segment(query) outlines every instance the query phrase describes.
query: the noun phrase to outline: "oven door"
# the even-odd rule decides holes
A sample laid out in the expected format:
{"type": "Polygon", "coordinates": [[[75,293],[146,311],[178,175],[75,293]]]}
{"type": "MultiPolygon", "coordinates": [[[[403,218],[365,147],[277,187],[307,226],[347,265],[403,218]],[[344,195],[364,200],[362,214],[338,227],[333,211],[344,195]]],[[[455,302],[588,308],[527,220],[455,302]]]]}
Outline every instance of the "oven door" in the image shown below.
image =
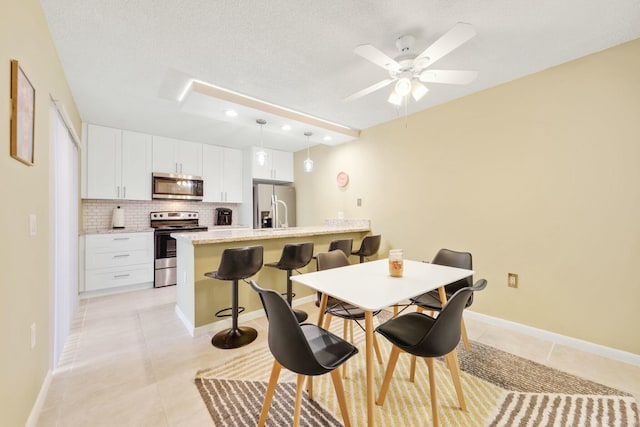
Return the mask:
{"type": "Polygon", "coordinates": [[[177,274],[176,242],[174,238],[170,237],[171,230],[164,231],[155,231],[155,260],[154,283],[155,288],[169,286],[177,284],[177,274]]]}

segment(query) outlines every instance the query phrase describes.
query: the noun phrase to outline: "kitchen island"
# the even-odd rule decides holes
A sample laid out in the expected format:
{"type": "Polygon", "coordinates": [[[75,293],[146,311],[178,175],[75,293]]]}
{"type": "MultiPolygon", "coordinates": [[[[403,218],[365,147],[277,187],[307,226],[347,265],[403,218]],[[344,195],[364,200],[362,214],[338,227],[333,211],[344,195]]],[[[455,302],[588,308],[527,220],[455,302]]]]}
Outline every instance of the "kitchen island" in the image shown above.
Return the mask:
{"type": "MultiPolygon", "coordinates": [[[[192,336],[202,332],[228,327],[230,322],[229,318],[216,318],[215,313],[222,309],[231,305],[231,282],[208,278],[204,274],[218,269],[223,250],[227,248],[250,246],[264,246],[264,263],[275,262],[279,260],[284,245],[289,243],[314,242],[314,254],[327,250],[331,240],[353,238],[354,248],[358,248],[362,239],[370,230],[369,220],[348,220],[336,221],[330,220],[326,225],[311,227],[297,227],[277,229],[251,229],[245,228],[217,229],[204,232],[174,233],[170,236],[176,239],[177,255],[177,285],[176,312],[183,322],[192,336]]],[[[239,305],[245,307],[245,311],[240,317],[240,323],[262,315],[262,305],[258,295],[240,280],[238,293],[239,305]]],[[[286,292],[286,272],[274,268],[264,267],[253,278],[263,287],[276,290],[281,293],[286,292]]],[[[294,285],[295,298],[293,304],[311,301],[315,298],[315,292],[307,287],[294,285]]],[[[300,272],[316,271],[316,264],[314,260],[300,272]]],[[[357,258],[353,257],[351,262],[357,262],[357,258]]]]}

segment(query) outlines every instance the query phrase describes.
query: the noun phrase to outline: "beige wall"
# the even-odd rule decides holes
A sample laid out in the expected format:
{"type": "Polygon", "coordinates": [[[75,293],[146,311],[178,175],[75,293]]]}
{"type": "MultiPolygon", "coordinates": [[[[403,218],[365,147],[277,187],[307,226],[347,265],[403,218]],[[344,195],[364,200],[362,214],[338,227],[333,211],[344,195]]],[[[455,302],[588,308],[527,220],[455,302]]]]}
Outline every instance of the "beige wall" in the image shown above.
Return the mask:
{"type": "Polygon", "coordinates": [[[309,175],[300,170],[306,152],[296,153],[295,160],[300,225],[317,224],[343,210],[347,217],[370,217],[374,232],[382,233],[385,246],[404,248],[407,258],[430,260],[440,247],[473,252],[476,278],[486,277],[490,284],[471,307],[475,311],[640,355],[639,311],[640,285],[636,270],[640,254],[640,39],[485,91],[409,117],[407,127],[404,118],[364,131],[360,140],[333,148],[315,147],[311,153],[316,169],[309,175]],[[342,169],[350,174],[351,182],[343,191],[335,185],[335,176],[342,169]],[[519,273],[521,287],[513,289],[507,287],[507,272],[519,273]],[[360,196],[364,206],[355,207],[360,196]]]}
{"type": "Polygon", "coordinates": [[[51,267],[50,248],[50,177],[49,116],[50,96],[62,101],[75,124],[75,129],[80,130],[80,120],[67,85],[38,0],[4,0],[0,17],[0,114],[0,133],[3,149],[0,158],[0,179],[2,183],[2,206],[0,217],[3,244],[0,250],[0,349],[0,370],[0,425],[13,426],[24,425],[50,367],[50,294],[52,285],[50,271],[51,267]],[[10,59],[17,59],[36,90],[35,166],[29,167],[9,157],[10,77],[10,59]],[[36,237],[28,237],[28,214],[36,214],[38,230],[36,237]],[[30,327],[33,322],[37,328],[37,346],[32,350],[30,344],[30,327]]]}

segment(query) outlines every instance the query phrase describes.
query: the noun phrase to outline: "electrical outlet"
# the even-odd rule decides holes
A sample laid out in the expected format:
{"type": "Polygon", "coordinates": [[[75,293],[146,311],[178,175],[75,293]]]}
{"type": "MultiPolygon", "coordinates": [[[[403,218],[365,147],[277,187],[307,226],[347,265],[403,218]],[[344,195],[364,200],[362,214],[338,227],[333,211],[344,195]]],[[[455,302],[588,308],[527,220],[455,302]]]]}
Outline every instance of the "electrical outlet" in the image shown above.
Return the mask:
{"type": "Polygon", "coordinates": [[[508,273],[508,286],[514,288],[518,288],[518,275],[514,273],[508,273]]]}
{"type": "Polygon", "coordinates": [[[34,322],[31,326],[30,331],[31,329],[31,349],[34,349],[36,345],[36,325],[34,322]]]}
{"type": "Polygon", "coordinates": [[[357,207],[361,207],[362,205],[362,200],[361,198],[357,198],[357,207]]]}

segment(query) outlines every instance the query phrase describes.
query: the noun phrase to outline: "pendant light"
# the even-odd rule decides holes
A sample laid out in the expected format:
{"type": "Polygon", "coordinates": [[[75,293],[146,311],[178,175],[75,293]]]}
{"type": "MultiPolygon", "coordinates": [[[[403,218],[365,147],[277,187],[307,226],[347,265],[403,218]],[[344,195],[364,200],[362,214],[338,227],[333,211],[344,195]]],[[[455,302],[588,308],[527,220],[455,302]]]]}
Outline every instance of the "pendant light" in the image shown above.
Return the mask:
{"type": "Polygon", "coordinates": [[[309,145],[310,145],[309,139],[312,134],[312,132],[305,132],[304,134],[307,138],[307,157],[303,164],[304,166],[304,171],[310,173],[313,169],[313,160],[310,159],[309,145]]]}
{"type": "Polygon", "coordinates": [[[266,153],[263,146],[263,125],[267,124],[266,120],[262,119],[257,119],[256,121],[260,126],[260,148],[256,153],[256,160],[259,166],[265,166],[267,154],[266,153]]]}

